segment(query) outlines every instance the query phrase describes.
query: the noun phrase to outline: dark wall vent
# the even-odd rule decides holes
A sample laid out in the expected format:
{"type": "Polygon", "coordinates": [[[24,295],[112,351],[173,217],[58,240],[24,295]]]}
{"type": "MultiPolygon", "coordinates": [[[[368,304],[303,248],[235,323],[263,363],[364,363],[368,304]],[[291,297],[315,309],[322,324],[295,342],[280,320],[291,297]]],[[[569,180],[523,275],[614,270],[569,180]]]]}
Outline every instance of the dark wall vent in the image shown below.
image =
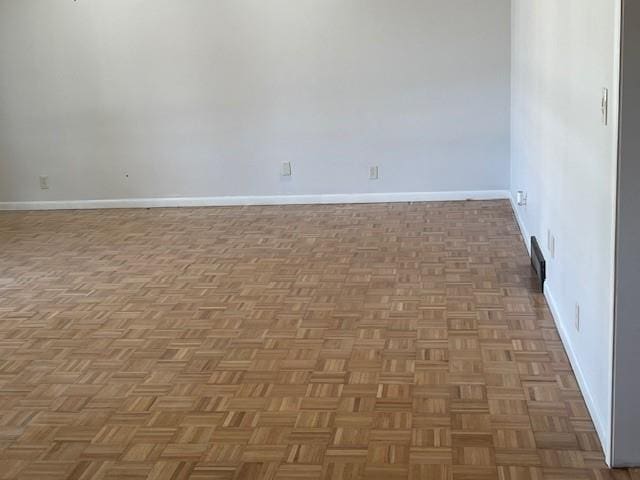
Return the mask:
{"type": "Polygon", "coordinates": [[[544,285],[546,278],[546,262],[543,255],[537,240],[536,237],[531,237],[531,263],[533,268],[536,272],[539,280],[538,284],[541,292],[544,292],[544,285]]]}

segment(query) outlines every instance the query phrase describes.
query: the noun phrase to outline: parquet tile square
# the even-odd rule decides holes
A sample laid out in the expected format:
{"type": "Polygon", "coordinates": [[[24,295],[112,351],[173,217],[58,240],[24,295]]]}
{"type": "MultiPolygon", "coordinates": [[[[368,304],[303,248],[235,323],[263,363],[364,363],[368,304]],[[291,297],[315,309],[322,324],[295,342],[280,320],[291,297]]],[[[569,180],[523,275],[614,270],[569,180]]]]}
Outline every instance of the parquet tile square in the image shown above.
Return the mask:
{"type": "Polygon", "coordinates": [[[508,201],[397,204],[0,213],[0,480],[34,479],[387,480],[640,480],[638,470],[607,471],[597,437],[544,298],[537,292],[526,252],[508,201]]]}

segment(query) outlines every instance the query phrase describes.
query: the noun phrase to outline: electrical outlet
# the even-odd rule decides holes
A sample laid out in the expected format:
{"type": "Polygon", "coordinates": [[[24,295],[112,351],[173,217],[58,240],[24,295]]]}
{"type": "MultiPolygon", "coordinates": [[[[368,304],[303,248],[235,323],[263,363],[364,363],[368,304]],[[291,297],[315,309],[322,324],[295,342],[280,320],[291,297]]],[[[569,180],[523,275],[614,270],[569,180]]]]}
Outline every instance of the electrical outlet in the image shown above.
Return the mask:
{"type": "Polygon", "coordinates": [[[575,315],[574,322],[575,328],[577,332],[580,332],[581,325],[580,324],[580,305],[576,302],[575,309],[575,315]]]}
{"type": "Polygon", "coordinates": [[[516,202],[518,206],[526,206],[527,202],[527,196],[526,192],[522,191],[518,191],[516,194],[516,202]]]}
{"type": "Polygon", "coordinates": [[[550,254],[551,259],[555,259],[555,237],[549,229],[548,231],[547,240],[547,244],[548,250],[550,254]]]}
{"type": "Polygon", "coordinates": [[[379,178],[379,170],[378,166],[373,166],[369,167],[369,179],[372,180],[378,180],[379,178]]]}
{"type": "Polygon", "coordinates": [[[285,177],[289,177],[292,176],[292,167],[290,162],[282,162],[281,167],[281,176],[285,177]]]}
{"type": "Polygon", "coordinates": [[[40,176],[39,179],[40,184],[40,188],[43,190],[45,190],[49,189],[49,177],[47,176],[40,176]]]}

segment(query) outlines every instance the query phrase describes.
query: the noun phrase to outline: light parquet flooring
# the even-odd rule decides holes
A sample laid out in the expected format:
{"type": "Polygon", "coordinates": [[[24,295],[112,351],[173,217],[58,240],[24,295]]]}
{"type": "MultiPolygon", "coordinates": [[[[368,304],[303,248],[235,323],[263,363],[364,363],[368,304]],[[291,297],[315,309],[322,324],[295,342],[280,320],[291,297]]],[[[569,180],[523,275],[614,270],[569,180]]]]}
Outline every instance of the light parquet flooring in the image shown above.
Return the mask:
{"type": "Polygon", "coordinates": [[[544,299],[535,291],[526,251],[507,201],[412,204],[243,207],[224,208],[0,213],[0,479],[420,480],[639,480],[638,471],[607,471],[596,434],[544,299]]]}

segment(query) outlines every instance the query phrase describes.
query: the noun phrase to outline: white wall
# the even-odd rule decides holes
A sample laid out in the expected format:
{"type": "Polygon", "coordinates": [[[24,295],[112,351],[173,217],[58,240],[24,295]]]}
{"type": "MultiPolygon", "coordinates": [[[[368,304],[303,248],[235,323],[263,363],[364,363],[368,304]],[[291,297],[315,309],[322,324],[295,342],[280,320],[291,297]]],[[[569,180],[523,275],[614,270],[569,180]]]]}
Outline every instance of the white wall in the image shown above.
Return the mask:
{"type": "Polygon", "coordinates": [[[548,281],[546,293],[606,452],[610,452],[613,324],[613,282],[616,181],[617,114],[619,44],[619,0],[514,0],[512,6],[512,191],[525,190],[528,194],[528,206],[516,210],[526,235],[536,235],[543,247],[547,246],[547,230],[551,230],[556,239],[555,259],[545,247],[548,262],[548,281]],[[608,128],[601,121],[600,103],[602,87],[610,88],[612,104],[608,128]],[[576,303],[580,304],[581,326],[578,332],[574,325],[576,303]]]}
{"type": "Polygon", "coordinates": [[[145,197],[508,190],[509,143],[509,0],[94,0],[88,1],[0,0],[0,201],[136,198],[145,197]],[[283,180],[279,175],[281,161],[293,161],[294,177],[283,180]],[[368,181],[368,165],[380,165],[381,181],[368,181]],[[49,175],[51,190],[39,190],[38,175],[49,175]]]}

